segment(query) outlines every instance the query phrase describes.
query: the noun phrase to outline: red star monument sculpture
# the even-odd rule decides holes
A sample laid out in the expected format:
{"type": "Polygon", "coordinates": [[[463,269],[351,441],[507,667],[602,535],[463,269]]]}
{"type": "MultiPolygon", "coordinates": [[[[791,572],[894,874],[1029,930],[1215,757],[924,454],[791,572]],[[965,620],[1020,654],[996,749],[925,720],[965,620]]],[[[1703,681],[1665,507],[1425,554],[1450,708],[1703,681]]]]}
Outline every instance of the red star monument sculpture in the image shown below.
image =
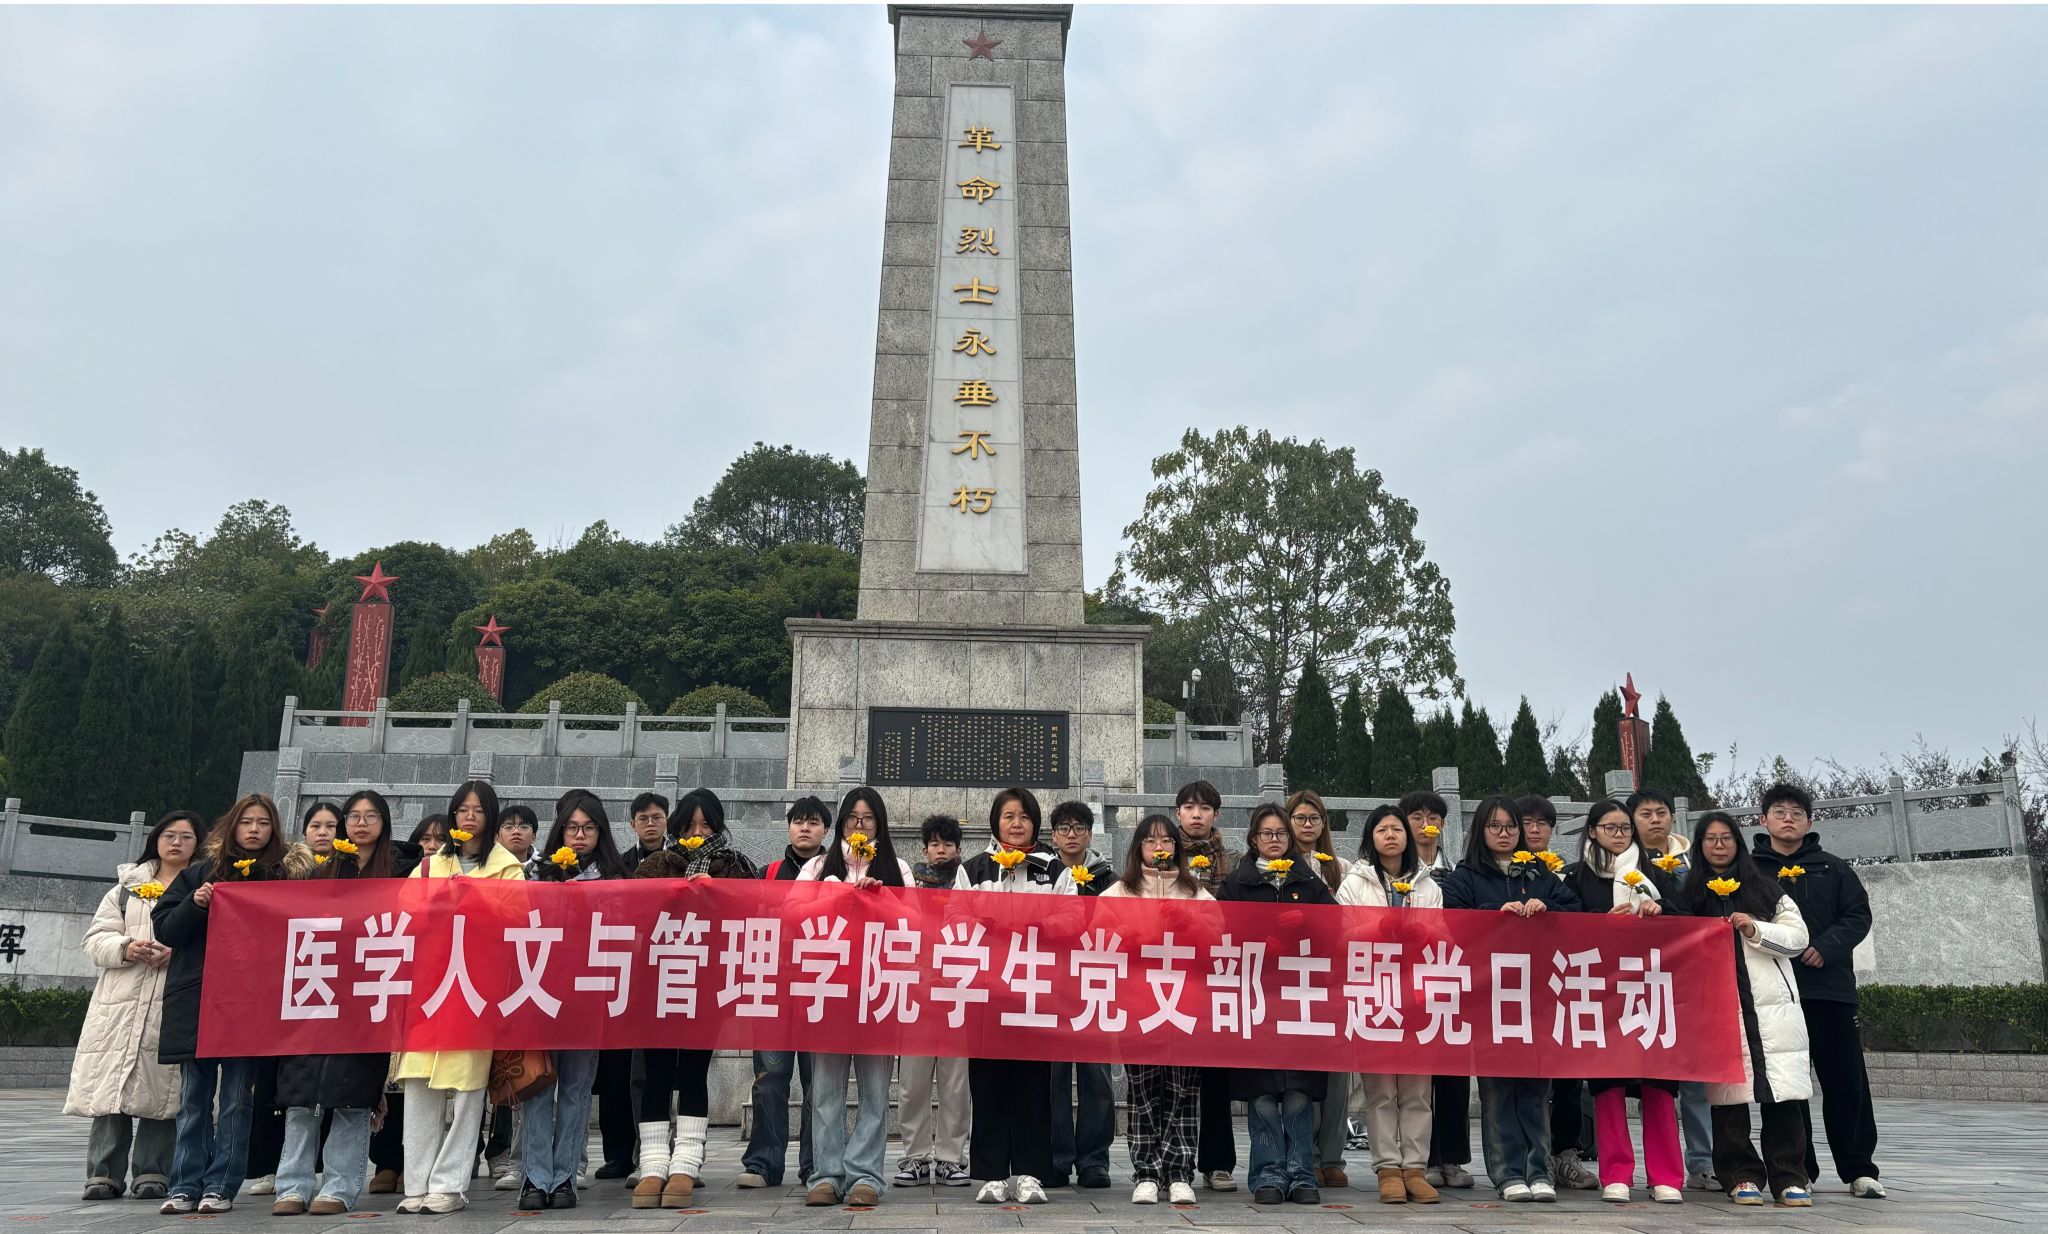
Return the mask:
{"type": "Polygon", "coordinates": [[[498,625],[494,613],[489,617],[487,625],[472,627],[483,636],[480,646],[503,646],[501,635],[512,628],[498,625]]]}
{"type": "Polygon", "coordinates": [[[979,58],[993,61],[993,49],[1001,44],[1002,40],[990,39],[984,31],[971,38],[961,40],[964,46],[968,47],[970,51],[969,60],[979,58]]]}
{"type": "Polygon", "coordinates": [[[358,603],[379,600],[390,604],[389,586],[399,580],[399,576],[383,574],[380,560],[373,565],[372,573],[367,576],[353,576],[355,580],[366,585],[358,603]]]}

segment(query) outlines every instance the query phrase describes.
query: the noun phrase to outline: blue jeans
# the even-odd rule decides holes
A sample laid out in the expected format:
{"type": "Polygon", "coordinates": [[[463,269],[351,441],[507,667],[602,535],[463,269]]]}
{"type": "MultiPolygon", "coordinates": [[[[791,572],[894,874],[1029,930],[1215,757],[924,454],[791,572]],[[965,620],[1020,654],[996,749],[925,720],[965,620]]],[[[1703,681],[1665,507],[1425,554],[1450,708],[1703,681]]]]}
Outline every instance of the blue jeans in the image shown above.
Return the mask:
{"type": "Polygon", "coordinates": [[[319,1133],[322,1112],[314,1108],[294,1106],[286,1111],[285,1139],[276,1178],[276,1196],[281,1200],[291,1196],[307,1203],[316,1198],[334,1199],[352,1210],[364,1187],[369,1149],[371,1110],[367,1108],[343,1108],[331,1110],[332,1121],[322,1148],[319,1133]],[[316,1196],[314,1188],[316,1158],[324,1167],[324,1179],[316,1196]]]}
{"type": "Polygon", "coordinates": [[[258,1060],[241,1058],[191,1060],[181,1066],[181,1103],[177,1117],[170,1194],[194,1200],[210,1195],[233,1200],[244,1180],[258,1060]],[[218,1125],[214,1113],[216,1086],[219,1092],[218,1125]]]}
{"type": "Polygon", "coordinates": [[[811,1182],[832,1182],[844,1197],[855,1184],[867,1182],[880,1194],[886,1190],[884,1177],[890,1085],[895,1063],[893,1056],[814,1053],[811,1060],[815,1087],[807,1090],[806,1104],[812,1108],[816,1163],[811,1182]],[[845,1125],[849,1074],[857,1082],[859,1098],[850,1139],[845,1125]]]}
{"type": "Polygon", "coordinates": [[[1712,1107],[1707,1099],[1704,1082],[1680,1082],[1678,1096],[1679,1119],[1683,1136],[1685,1167],[1689,1173],[1713,1173],[1712,1107]]]}
{"type": "Polygon", "coordinates": [[[557,1082],[523,1102],[520,1143],[525,1182],[549,1193],[573,1182],[588,1141],[587,1120],[600,1053],[596,1050],[557,1050],[553,1056],[557,1082]]]}
{"type": "Polygon", "coordinates": [[[1111,1078],[1111,1066],[1106,1063],[1074,1063],[1056,1062],[1052,1064],[1052,1132],[1054,1177],[1059,1180],[1071,1172],[1108,1168],[1110,1144],[1114,1134],[1116,1100],[1111,1078]]]}
{"type": "Polygon", "coordinates": [[[787,1157],[789,1134],[789,1102],[792,1074],[800,1074],[804,1100],[800,1111],[798,1181],[809,1184],[813,1171],[812,1136],[812,1056],[807,1053],[761,1051],[754,1054],[755,1076],[751,1093],[752,1130],[743,1159],[743,1171],[760,1175],[769,1186],[782,1186],[787,1157]]]}
{"type": "Polygon", "coordinates": [[[1315,1102],[1304,1093],[1290,1089],[1285,1094],[1262,1094],[1248,1104],[1250,1143],[1249,1185],[1254,1191],[1270,1185],[1286,1193],[1303,1186],[1314,1187],[1315,1127],[1315,1102]]]}
{"type": "Polygon", "coordinates": [[[1537,1079],[1478,1077],[1482,1148],[1488,1178],[1497,1190],[1515,1182],[1526,1184],[1549,1179],[1550,1134],[1547,1101],[1551,1081],[1537,1079]]]}

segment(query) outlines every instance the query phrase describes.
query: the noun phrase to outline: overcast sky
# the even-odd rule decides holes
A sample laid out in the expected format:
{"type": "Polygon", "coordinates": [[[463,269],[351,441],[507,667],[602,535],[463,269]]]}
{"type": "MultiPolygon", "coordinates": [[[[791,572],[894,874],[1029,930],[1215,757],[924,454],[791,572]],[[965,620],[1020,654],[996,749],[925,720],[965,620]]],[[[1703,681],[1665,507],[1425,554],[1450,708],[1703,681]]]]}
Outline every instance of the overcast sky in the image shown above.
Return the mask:
{"type": "MultiPolygon", "coordinates": [[[[1351,446],[1420,510],[1420,533],[1452,582],[1461,672],[1502,721],[1520,694],[1580,733],[1598,692],[1626,673],[1672,697],[1695,748],[1865,761],[1914,739],[1977,752],[2044,707],[2042,468],[2048,454],[2048,11],[2019,9],[1396,10],[1083,8],[1070,35],[1069,120],[1088,580],[1103,581],[1160,454],[1187,428],[1247,424],[1351,446]]],[[[566,542],[593,520],[655,538],[756,438],[865,460],[892,73],[890,30],[879,7],[682,10],[0,10],[0,441],[44,447],[100,495],[124,555],[172,524],[202,531],[235,499],[278,500],[332,554],[413,537],[466,547],[515,525],[566,542]]]]}

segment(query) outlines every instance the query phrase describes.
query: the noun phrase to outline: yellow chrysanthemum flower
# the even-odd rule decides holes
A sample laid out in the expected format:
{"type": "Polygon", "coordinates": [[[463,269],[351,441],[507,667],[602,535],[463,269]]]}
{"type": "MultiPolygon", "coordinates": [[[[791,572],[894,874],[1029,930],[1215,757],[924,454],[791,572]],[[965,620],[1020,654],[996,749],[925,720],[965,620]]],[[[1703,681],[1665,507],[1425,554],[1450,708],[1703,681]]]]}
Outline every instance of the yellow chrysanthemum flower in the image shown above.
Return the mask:
{"type": "Polygon", "coordinates": [[[1268,862],[1266,869],[1271,873],[1284,874],[1290,872],[1294,864],[1292,860],[1283,858],[1268,862]]]}
{"type": "Polygon", "coordinates": [[[682,838],[677,841],[679,847],[692,852],[701,847],[706,841],[705,837],[699,836],[691,836],[682,838]]]}
{"type": "Polygon", "coordinates": [[[1794,865],[1782,868],[1778,875],[1782,880],[1795,881],[1806,873],[1804,866],[1794,865]]]}
{"type": "Polygon", "coordinates": [[[359,848],[355,843],[345,838],[337,838],[333,843],[333,848],[338,852],[352,856],[358,854],[359,848]]]}
{"type": "Polygon", "coordinates": [[[233,866],[244,878],[249,877],[256,860],[252,858],[245,858],[233,862],[233,866]]]}
{"type": "Polygon", "coordinates": [[[457,843],[466,843],[474,838],[474,833],[458,828],[449,830],[449,838],[457,843]]]}
{"type": "Polygon", "coordinates": [[[1667,873],[1675,872],[1683,863],[1681,857],[1668,855],[1654,858],[1652,862],[1659,869],[1667,873]]]}
{"type": "Polygon", "coordinates": [[[1646,882],[1646,877],[1638,870],[1630,870],[1623,875],[1623,882],[1630,887],[1638,887],[1646,882]]]}
{"type": "Polygon", "coordinates": [[[1424,825],[1420,832],[1423,837],[1434,839],[1441,835],[1441,827],[1434,824],[1424,825]]]}
{"type": "Polygon", "coordinates": [[[1082,886],[1091,885],[1095,880],[1095,876],[1086,867],[1078,866],[1070,868],[1070,876],[1075,883],[1082,886]]]}
{"type": "Polygon", "coordinates": [[[549,856],[549,862],[564,870],[580,864],[579,859],[575,851],[565,844],[549,856]]]}
{"type": "Polygon", "coordinates": [[[1738,890],[1741,884],[1738,880],[1723,877],[1710,880],[1707,884],[1709,890],[1724,897],[1731,895],[1738,890]]]}
{"type": "Polygon", "coordinates": [[[166,889],[162,883],[152,881],[137,885],[131,889],[133,895],[147,901],[153,901],[161,897],[166,889]]]}
{"type": "Polygon", "coordinates": [[[992,854],[994,861],[1005,870],[1012,869],[1026,859],[1027,854],[1021,850],[1009,849],[1000,849],[992,854]]]}
{"type": "Polygon", "coordinates": [[[1407,894],[1413,891],[1413,884],[1403,881],[1396,881],[1391,885],[1394,891],[1401,894],[1407,894]]]}

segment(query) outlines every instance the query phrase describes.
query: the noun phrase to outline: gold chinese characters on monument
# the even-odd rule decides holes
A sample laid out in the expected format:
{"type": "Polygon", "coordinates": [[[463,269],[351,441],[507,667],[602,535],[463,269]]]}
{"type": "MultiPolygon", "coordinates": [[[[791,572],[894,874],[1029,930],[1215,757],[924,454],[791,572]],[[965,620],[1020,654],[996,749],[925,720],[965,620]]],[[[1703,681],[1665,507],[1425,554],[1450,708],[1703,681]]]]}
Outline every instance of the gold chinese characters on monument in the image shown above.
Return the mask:
{"type": "MultiPolygon", "coordinates": [[[[961,380],[953,401],[962,408],[991,408],[1000,400],[988,376],[961,380]]],[[[959,485],[949,505],[963,515],[986,515],[993,507],[996,487],[959,485]]],[[[968,226],[960,228],[956,254],[1000,255],[994,226],[968,226]]],[[[987,442],[989,429],[965,427],[958,435],[966,444],[951,451],[955,456],[965,454],[972,464],[997,453],[987,442]]],[[[1001,189],[1001,185],[978,174],[957,184],[963,199],[985,206],[1001,189]]],[[[1003,148],[992,128],[974,124],[966,128],[960,147],[979,153],[1003,148]]],[[[969,357],[995,354],[995,348],[980,330],[970,327],[952,349],[969,357]]],[[[984,286],[978,276],[955,288],[963,304],[992,304],[1000,288],[984,286]]]]}

